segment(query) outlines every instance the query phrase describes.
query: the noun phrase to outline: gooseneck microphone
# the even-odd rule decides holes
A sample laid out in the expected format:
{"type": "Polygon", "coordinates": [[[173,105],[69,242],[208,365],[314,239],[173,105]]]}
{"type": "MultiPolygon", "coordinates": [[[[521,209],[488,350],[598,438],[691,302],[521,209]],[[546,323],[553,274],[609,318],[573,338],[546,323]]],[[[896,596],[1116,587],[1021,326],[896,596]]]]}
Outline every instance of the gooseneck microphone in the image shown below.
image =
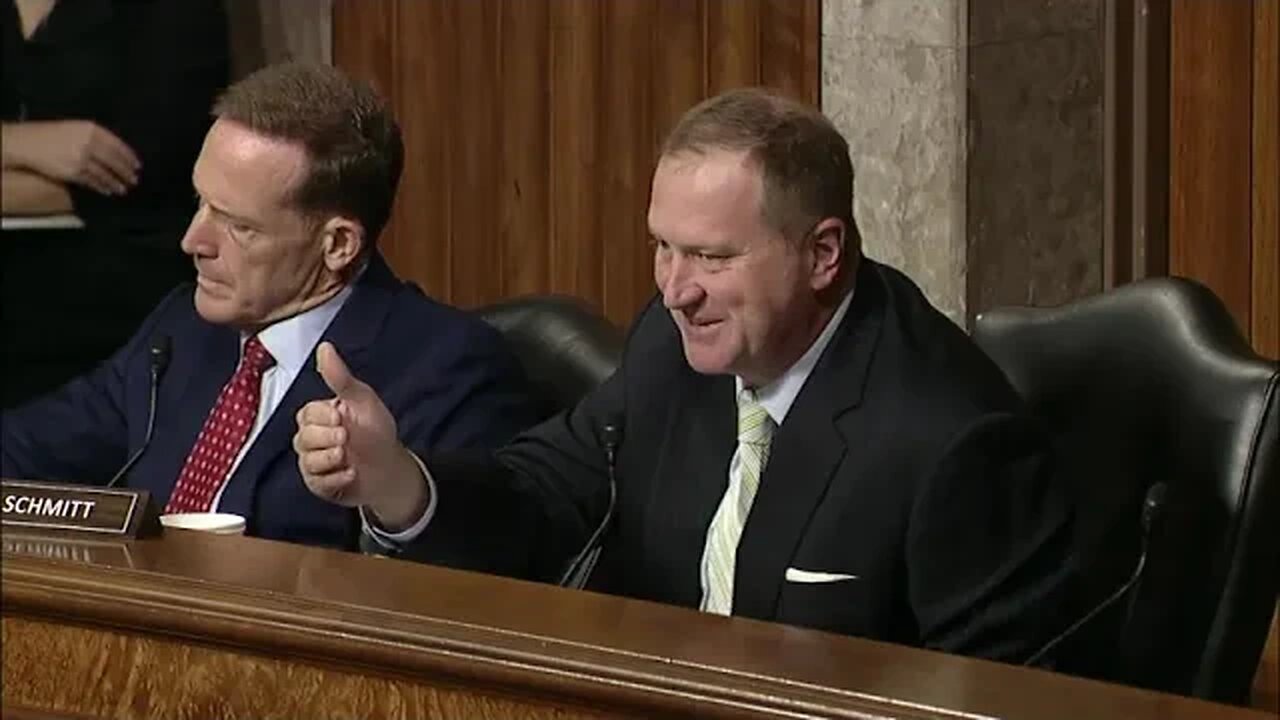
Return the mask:
{"type": "Polygon", "coordinates": [[[597,563],[602,549],[601,542],[604,534],[610,523],[615,509],[617,494],[616,471],[616,454],[622,438],[622,424],[620,419],[616,419],[602,428],[602,441],[606,457],[609,489],[609,501],[605,515],[580,552],[575,555],[568,565],[558,584],[562,587],[581,589],[586,585],[597,563]]]}
{"type": "Polygon", "coordinates": [[[1058,645],[1073,635],[1082,627],[1129,592],[1139,581],[1144,571],[1148,553],[1150,535],[1157,518],[1163,509],[1167,493],[1167,483],[1159,482],[1149,487],[1144,499],[1140,520],[1141,524],[1140,551],[1135,567],[1128,579],[1109,596],[1083,616],[1043,646],[1024,662],[1024,666],[1033,665],[1058,645]]]}
{"type": "Polygon", "coordinates": [[[152,439],[157,408],[158,388],[162,377],[168,366],[170,359],[172,343],[169,335],[160,335],[152,340],[149,350],[149,366],[150,372],[148,416],[144,440],[140,446],[107,484],[106,488],[114,487],[138,461],[149,445],[152,439]]]}

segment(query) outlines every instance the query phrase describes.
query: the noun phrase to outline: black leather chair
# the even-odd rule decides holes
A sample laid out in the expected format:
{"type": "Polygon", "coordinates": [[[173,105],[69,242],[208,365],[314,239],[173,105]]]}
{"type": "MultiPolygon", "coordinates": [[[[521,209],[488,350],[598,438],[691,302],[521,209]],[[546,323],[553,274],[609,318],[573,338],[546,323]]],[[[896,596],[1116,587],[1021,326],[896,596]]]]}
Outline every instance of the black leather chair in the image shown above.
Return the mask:
{"type": "Polygon", "coordinates": [[[1164,278],[1140,282],[1054,309],[1010,308],[979,315],[973,337],[996,361],[1039,416],[1055,431],[1066,476],[1077,498],[1077,557],[1081,571],[1080,614],[1116,590],[1133,571],[1141,542],[1141,507],[1149,486],[1167,483],[1165,504],[1151,528],[1146,570],[1135,590],[1085,626],[1064,645],[1059,665],[1063,671],[1225,702],[1245,703],[1267,633],[1280,585],[1280,412],[1276,395],[1280,366],[1252,352],[1225,307],[1210,290],[1189,280],[1164,278]]]}
{"type": "Polygon", "coordinates": [[[547,415],[570,408],[612,374],[620,364],[624,339],[620,330],[579,298],[557,295],[535,295],[510,299],[479,309],[481,317],[504,334],[520,359],[547,415]]]}

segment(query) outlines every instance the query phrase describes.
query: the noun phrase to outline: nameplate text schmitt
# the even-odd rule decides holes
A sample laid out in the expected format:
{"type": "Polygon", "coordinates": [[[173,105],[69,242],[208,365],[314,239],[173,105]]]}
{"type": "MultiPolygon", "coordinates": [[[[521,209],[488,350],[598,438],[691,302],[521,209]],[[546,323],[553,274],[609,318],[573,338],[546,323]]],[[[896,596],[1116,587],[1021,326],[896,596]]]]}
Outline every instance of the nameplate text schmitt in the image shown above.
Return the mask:
{"type": "Polygon", "coordinates": [[[143,490],[110,488],[38,481],[4,479],[0,483],[3,489],[1,505],[4,528],[53,533],[66,533],[104,537],[144,537],[160,533],[155,507],[149,502],[149,493],[143,490]]]}

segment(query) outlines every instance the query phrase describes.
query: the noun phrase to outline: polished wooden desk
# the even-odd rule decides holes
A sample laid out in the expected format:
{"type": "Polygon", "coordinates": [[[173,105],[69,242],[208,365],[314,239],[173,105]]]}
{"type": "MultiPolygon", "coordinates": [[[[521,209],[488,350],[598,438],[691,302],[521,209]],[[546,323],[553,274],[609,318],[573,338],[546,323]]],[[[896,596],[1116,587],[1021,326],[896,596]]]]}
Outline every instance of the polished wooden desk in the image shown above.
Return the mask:
{"type": "Polygon", "coordinates": [[[170,530],[162,538],[112,545],[3,534],[3,697],[6,718],[482,718],[752,717],[1109,719],[1262,718],[1262,713],[1025,669],[788,627],[457,571],[246,538],[170,530]]]}

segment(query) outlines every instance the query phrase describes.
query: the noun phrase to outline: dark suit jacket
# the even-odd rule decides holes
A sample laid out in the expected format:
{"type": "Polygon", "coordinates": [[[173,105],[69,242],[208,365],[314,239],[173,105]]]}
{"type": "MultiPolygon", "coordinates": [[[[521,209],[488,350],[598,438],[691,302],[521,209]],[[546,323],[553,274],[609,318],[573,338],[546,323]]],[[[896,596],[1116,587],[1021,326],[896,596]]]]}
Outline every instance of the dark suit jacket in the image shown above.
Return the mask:
{"type": "MultiPolygon", "coordinates": [[[[214,401],[239,361],[239,334],[233,329],[208,323],[195,314],[192,288],[184,285],[163,301],[124,348],[92,373],[76,379],[53,394],[2,415],[0,469],[5,476],[104,484],[143,441],[148,414],[150,346],[153,338],[167,334],[172,340],[172,359],[160,384],[155,435],[149,448],[129,475],[128,486],[147,489],[162,508],[214,401]]],[[[400,439],[415,446],[442,449],[497,446],[535,421],[523,375],[500,335],[480,320],[425,297],[416,287],[400,282],[377,254],[323,337],[334,343],[356,376],[373,386],[397,420],[400,439]]],[[[230,479],[218,509],[246,516],[248,534],[274,539],[352,548],[358,546],[359,522],[356,512],[316,499],[303,484],[291,443],[296,429],[295,414],[306,402],[332,395],[314,367],[314,357],[301,372],[230,479]]]]}
{"type": "MultiPolygon", "coordinates": [[[[771,454],[737,551],[734,614],[1003,660],[1025,658],[1060,626],[1070,535],[1070,508],[1048,468],[1046,441],[999,370],[960,330],[930,306],[911,280],[889,268],[864,259],[849,311],[773,439],[771,454]],[[787,568],[856,575],[856,579],[812,585],[785,581],[787,568]]],[[[707,528],[728,482],[728,467],[736,442],[734,380],[698,375],[686,364],[677,330],[664,308],[655,301],[632,328],[621,370],[575,409],[524,434],[487,461],[472,455],[426,454],[439,494],[437,513],[418,544],[403,549],[412,558],[541,579],[555,578],[603,515],[607,502],[606,467],[598,432],[610,420],[622,419],[625,431],[617,461],[618,503],[593,587],[626,596],[696,607],[701,597],[699,569],[707,528]]]]}

